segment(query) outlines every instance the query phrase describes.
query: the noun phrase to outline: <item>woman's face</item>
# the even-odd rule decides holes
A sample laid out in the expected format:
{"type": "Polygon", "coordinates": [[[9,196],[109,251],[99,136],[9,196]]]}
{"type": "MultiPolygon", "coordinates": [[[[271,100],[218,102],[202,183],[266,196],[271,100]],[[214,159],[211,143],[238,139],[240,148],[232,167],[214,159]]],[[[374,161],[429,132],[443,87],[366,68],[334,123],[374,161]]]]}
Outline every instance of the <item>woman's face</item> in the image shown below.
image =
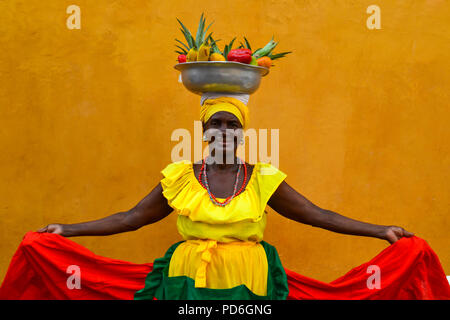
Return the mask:
{"type": "Polygon", "coordinates": [[[213,142],[213,148],[222,150],[223,154],[235,153],[237,149],[238,145],[238,140],[242,135],[242,126],[240,122],[237,117],[233,114],[225,111],[219,111],[211,116],[208,120],[203,126],[203,130],[208,138],[210,146],[213,142]]]}

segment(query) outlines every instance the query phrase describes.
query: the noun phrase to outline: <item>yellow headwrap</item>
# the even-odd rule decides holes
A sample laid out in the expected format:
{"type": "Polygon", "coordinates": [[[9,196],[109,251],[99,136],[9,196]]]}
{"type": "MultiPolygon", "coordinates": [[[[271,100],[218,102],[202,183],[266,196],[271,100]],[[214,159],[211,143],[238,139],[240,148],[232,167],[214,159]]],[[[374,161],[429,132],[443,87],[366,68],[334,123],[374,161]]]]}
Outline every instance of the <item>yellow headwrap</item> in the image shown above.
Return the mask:
{"type": "Polygon", "coordinates": [[[244,103],[237,99],[232,97],[227,97],[222,97],[214,98],[210,99],[206,99],[203,104],[200,111],[200,119],[203,123],[207,122],[210,117],[214,114],[220,111],[224,111],[229,112],[235,115],[238,119],[244,128],[246,128],[248,124],[249,118],[249,114],[248,107],[244,103]]]}

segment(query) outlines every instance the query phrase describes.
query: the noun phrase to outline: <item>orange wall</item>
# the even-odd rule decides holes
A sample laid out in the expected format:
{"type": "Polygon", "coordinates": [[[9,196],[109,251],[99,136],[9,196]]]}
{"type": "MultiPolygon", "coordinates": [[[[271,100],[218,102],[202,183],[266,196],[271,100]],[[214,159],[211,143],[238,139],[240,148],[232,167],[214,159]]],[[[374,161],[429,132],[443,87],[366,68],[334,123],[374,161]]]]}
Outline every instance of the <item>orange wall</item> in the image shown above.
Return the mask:
{"type": "MultiPolygon", "coordinates": [[[[4,277],[9,262],[24,234],[53,222],[72,223],[95,219],[131,208],[158,183],[160,170],[170,162],[171,134],[175,128],[193,129],[193,121],[198,119],[199,97],[186,91],[178,81],[174,37],[181,37],[176,17],[195,30],[201,13],[205,13],[215,35],[224,42],[245,35],[255,47],[263,46],[274,34],[280,50],[295,52],[278,61],[249,102],[252,128],[280,128],[280,169],[288,174],[287,182],[317,205],[350,217],[374,223],[400,225],[428,241],[440,258],[446,273],[450,274],[449,226],[449,161],[450,35],[450,4],[446,1],[263,1],[259,0],[235,1],[48,1],[0,1],[0,151],[0,280],[4,277]],[[81,30],[68,30],[66,7],[76,3],[81,9],[81,30]],[[368,30],[366,7],[376,3],[381,9],[381,30],[368,30]]],[[[289,221],[271,210],[265,240],[276,246],[285,267],[319,280],[330,281],[371,258],[388,245],[386,241],[338,234],[289,221]]],[[[149,262],[163,255],[169,246],[180,239],[175,227],[176,216],[172,214],[164,220],[132,233],[103,237],[71,238],[100,255],[137,262],[149,262]]]]}

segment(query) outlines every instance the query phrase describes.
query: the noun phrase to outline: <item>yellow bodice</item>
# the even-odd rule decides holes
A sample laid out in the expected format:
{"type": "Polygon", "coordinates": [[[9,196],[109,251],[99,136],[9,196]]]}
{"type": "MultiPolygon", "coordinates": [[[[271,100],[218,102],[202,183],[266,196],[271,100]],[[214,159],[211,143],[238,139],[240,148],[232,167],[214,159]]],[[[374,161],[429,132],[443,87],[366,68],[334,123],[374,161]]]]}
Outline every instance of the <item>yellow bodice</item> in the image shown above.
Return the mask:
{"type": "Polygon", "coordinates": [[[211,201],[207,192],[199,182],[195,176],[192,162],[183,160],[168,165],[161,171],[164,177],[161,181],[164,195],[167,199],[169,204],[178,215],[177,226],[178,231],[185,240],[202,239],[209,239],[221,242],[232,242],[237,240],[248,241],[262,241],[266,223],[266,206],[271,196],[287,175],[270,164],[258,162],[255,166],[245,189],[225,206],[218,206],[211,201]]]}

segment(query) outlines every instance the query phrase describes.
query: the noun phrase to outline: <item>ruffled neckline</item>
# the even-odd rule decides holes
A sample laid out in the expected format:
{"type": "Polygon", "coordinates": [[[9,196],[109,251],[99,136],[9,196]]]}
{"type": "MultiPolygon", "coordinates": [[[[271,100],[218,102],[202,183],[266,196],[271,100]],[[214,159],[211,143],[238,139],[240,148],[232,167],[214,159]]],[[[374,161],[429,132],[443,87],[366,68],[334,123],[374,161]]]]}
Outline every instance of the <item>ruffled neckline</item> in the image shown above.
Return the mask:
{"type": "Polygon", "coordinates": [[[195,175],[193,163],[187,160],[183,160],[169,164],[166,168],[161,171],[164,177],[161,181],[161,185],[163,189],[163,194],[168,201],[168,204],[180,215],[187,216],[193,221],[198,221],[215,224],[231,223],[241,221],[249,221],[256,222],[261,220],[265,212],[265,208],[270,197],[286,175],[277,169],[268,164],[257,162],[254,166],[250,179],[245,187],[245,189],[225,206],[219,206],[213,203],[210,199],[207,191],[200,183],[195,175]],[[276,169],[271,175],[263,174],[262,169],[276,169]]]}

